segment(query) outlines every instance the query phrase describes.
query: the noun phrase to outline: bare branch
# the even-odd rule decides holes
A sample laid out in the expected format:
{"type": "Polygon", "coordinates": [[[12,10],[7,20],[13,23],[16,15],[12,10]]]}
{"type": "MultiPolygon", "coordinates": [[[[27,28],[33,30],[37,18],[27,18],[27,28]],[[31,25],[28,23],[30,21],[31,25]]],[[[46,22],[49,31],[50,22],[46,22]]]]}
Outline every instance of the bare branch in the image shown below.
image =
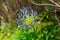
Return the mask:
{"type": "Polygon", "coordinates": [[[52,0],[47,0],[49,1],[54,4],[40,4],[36,3],[33,1],[29,2],[31,3],[38,6],[50,6],[59,7],[60,9],[60,5],[52,0]]]}
{"type": "Polygon", "coordinates": [[[29,2],[31,3],[38,6],[56,6],[52,4],[39,4],[32,1],[33,2],[29,2]]]}
{"type": "Polygon", "coordinates": [[[60,5],[52,0],[48,0],[51,2],[54,4],[56,5],[54,6],[60,7],[60,5]]]}

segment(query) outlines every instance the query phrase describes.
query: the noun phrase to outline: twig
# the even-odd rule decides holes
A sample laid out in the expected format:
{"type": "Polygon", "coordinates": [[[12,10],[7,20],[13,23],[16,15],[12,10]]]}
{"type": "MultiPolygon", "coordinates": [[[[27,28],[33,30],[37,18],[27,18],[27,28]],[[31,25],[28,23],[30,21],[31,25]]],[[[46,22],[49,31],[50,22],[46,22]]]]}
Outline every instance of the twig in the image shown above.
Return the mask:
{"type": "Polygon", "coordinates": [[[36,3],[33,1],[29,2],[31,3],[38,6],[50,6],[59,7],[60,9],[60,5],[52,0],[47,0],[49,1],[54,4],[40,4],[36,3]]]}
{"type": "Polygon", "coordinates": [[[60,5],[52,0],[48,0],[51,2],[54,4],[56,4],[54,5],[60,8],[60,5]]]}
{"type": "Polygon", "coordinates": [[[40,4],[36,3],[33,1],[31,2],[29,3],[31,3],[38,6],[54,6],[56,5],[50,4],[40,4]]]}

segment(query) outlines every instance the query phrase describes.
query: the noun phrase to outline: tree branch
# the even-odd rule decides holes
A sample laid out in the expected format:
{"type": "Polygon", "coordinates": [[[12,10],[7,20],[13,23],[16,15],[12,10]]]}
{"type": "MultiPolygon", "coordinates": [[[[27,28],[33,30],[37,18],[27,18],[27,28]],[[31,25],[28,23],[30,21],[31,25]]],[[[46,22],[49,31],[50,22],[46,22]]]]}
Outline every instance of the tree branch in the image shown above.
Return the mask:
{"type": "Polygon", "coordinates": [[[56,4],[54,5],[60,8],[60,5],[52,0],[48,0],[51,2],[54,4],[56,4]]]}
{"type": "Polygon", "coordinates": [[[39,6],[54,6],[56,5],[50,4],[40,4],[36,3],[33,1],[29,3],[39,6]]]}
{"type": "Polygon", "coordinates": [[[40,4],[36,3],[33,1],[29,2],[32,4],[39,6],[50,6],[59,7],[60,9],[60,5],[52,0],[47,0],[49,1],[54,4],[40,4]]]}

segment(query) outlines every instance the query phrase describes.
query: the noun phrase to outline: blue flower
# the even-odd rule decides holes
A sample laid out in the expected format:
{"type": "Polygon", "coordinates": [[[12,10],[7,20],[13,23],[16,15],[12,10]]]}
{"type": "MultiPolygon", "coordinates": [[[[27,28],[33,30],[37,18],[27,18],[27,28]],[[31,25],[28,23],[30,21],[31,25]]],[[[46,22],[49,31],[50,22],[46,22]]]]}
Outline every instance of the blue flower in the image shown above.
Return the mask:
{"type": "Polygon", "coordinates": [[[16,14],[18,15],[18,18],[22,17],[19,15],[21,14],[16,14]]]}
{"type": "Polygon", "coordinates": [[[22,17],[23,15],[21,12],[20,16],[22,17]]]}
{"type": "Polygon", "coordinates": [[[26,24],[24,24],[24,26],[29,26],[26,24]]]}
{"type": "MultiPolygon", "coordinates": [[[[28,25],[27,23],[26,25],[26,20],[31,17],[33,18],[31,18],[34,23],[36,23],[36,18],[37,18],[36,14],[37,16],[37,11],[36,10],[34,11],[30,6],[30,10],[29,11],[26,7],[22,7],[24,8],[20,9],[20,11],[18,15],[18,19],[15,19],[18,21],[16,21],[18,25],[21,29],[24,29],[26,27],[30,29],[32,29],[32,27],[33,26],[29,25],[31,27],[27,27],[28,25]],[[31,16],[32,14],[33,16],[34,17],[31,16]],[[26,13],[27,13],[27,14],[26,15],[26,13]]],[[[39,22],[38,21],[38,23],[39,23],[39,22]]]]}
{"type": "Polygon", "coordinates": [[[16,22],[19,26],[20,24],[20,23],[18,19],[15,20],[18,22],[16,22]]]}
{"type": "Polygon", "coordinates": [[[22,22],[24,20],[20,19],[19,22],[22,22]]]}
{"type": "Polygon", "coordinates": [[[22,9],[24,12],[28,13],[28,9],[25,7],[22,8],[22,9]]]}
{"type": "Polygon", "coordinates": [[[32,13],[36,16],[37,15],[37,11],[35,11],[32,13]]]}
{"type": "Polygon", "coordinates": [[[28,12],[33,13],[33,9],[30,7],[30,11],[28,12]]]}
{"type": "Polygon", "coordinates": [[[23,20],[22,19],[18,20],[20,19],[16,19],[17,22],[16,22],[19,26],[20,24],[23,20]]]}
{"type": "Polygon", "coordinates": [[[18,14],[18,18],[20,18],[24,16],[22,15],[24,14],[20,13],[18,14]]]}

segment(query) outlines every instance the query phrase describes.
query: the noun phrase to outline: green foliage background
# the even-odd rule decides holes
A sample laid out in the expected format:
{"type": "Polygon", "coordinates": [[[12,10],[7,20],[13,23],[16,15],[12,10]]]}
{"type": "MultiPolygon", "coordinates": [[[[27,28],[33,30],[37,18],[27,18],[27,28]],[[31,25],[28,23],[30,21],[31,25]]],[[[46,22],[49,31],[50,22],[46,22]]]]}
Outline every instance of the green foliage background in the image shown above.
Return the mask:
{"type": "MultiPolygon", "coordinates": [[[[1,25],[0,25],[0,40],[60,40],[60,26],[58,25],[58,22],[56,21],[55,14],[51,12],[54,11],[55,8],[50,6],[47,6],[47,9],[48,11],[46,11],[44,7],[36,6],[32,4],[27,4],[28,2],[27,2],[28,0],[25,1],[25,0],[22,0],[20,1],[20,0],[17,1],[17,0],[5,0],[5,1],[0,0],[0,19],[2,19],[2,20],[0,20],[2,22],[0,23],[1,25]],[[26,7],[29,9],[30,5],[34,10],[38,10],[38,17],[37,20],[39,20],[40,21],[40,24],[38,24],[38,21],[36,21],[35,25],[33,25],[33,28],[31,30],[28,30],[26,31],[26,30],[21,30],[16,23],[17,14],[18,14],[21,7],[25,6],[26,7]],[[44,9],[43,11],[42,9],[44,9]],[[5,4],[5,3],[7,3],[5,4]],[[8,4],[6,5],[6,4],[8,4]],[[23,2],[23,3],[22,3],[23,2]],[[20,4],[21,3],[21,4],[20,4]],[[39,7],[39,8],[38,7],[39,7]]],[[[48,3],[46,1],[38,0],[37,1],[35,0],[35,2],[37,2],[37,3],[48,3]]],[[[29,19],[30,21],[26,23],[30,23],[30,24],[32,23],[32,20],[29,19]]],[[[57,2],[57,3],[60,3],[60,2],[57,2]]],[[[60,18],[60,16],[57,17],[60,18]]],[[[24,19],[25,20],[25,19],[24,19]]]]}

